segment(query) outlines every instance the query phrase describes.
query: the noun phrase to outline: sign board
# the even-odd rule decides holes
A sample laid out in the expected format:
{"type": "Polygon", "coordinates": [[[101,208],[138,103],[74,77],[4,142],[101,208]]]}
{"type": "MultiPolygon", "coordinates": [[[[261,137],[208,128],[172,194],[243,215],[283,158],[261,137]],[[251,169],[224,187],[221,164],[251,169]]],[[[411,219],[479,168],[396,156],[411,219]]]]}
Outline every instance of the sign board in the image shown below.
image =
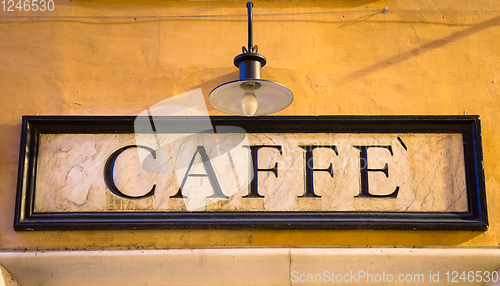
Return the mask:
{"type": "Polygon", "coordinates": [[[228,228],[267,228],[352,229],[367,228],[390,229],[452,229],[483,230],[487,228],[487,217],[480,133],[480,122],[478,116],[357,116],[213,117],[152,117],[40,116],[25,116],[23,119],[15,225],[16,230],[101,229],[228,228]]]}

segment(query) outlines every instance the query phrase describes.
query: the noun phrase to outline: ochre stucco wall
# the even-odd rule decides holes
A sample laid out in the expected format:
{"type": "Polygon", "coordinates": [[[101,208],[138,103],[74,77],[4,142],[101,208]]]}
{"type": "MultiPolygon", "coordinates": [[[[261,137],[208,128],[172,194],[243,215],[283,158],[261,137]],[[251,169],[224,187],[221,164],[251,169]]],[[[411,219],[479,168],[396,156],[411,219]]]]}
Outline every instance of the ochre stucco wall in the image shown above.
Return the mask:
{"type": "MultiPolygon", "coordinates": [[[[36,14],[60,18],[20,18],[34,13],[22,12],[0,12],[0,249],[26,249],[175,248],[273,246],[481,246],[498,247],[500,240],[500,154],[498,124],[499,119],[500,51],[500,4],[490,0],[394,1],[351,0],[319,1],[255,1],[254,16],[255,43],[269,61],[262,71],[264,78],[283,83],[294,92],[295,102],[278,115],[446,115],[477,114],[481,116],[486,183],[490,228],[485,232],[457,231],[430,231],[360,230],[356,231],[260,230],[62,231],[15,232],[13,228],[21,116],[30,115],[134,115],[162,100],[201,87],[206,98],[211,89],[224,82],[237,79],[238,75],[232,61],[246,43],[245,1],[208,1],[56,0],[54,12],[36,14]],[[387,6],[390,13],[376,12],[387,6]],[[150,18],[154,16],[192,16],[150,18]]],[[[211,115],[221,115],[206,101],[211,115]]]]}

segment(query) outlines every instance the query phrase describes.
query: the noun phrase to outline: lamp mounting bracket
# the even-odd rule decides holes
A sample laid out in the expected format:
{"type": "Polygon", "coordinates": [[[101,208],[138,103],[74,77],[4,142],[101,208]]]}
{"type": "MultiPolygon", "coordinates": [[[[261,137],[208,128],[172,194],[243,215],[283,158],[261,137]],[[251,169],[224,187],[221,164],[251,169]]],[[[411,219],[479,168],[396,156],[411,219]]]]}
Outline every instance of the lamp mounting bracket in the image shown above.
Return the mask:
{"type": "Polygon", "coordinates": [[[239,68],[241,63],[245,61],[259,62],[262,68],[266,63],[266,58],[258,53],[258,46],[253,44],[253,14],[252,12],[253,4],[251,1],[246,4],[247,8],[248,20],[248,47],[242,46],[242,54],[235,57],[234,61],[234,65],[239,68]]]}

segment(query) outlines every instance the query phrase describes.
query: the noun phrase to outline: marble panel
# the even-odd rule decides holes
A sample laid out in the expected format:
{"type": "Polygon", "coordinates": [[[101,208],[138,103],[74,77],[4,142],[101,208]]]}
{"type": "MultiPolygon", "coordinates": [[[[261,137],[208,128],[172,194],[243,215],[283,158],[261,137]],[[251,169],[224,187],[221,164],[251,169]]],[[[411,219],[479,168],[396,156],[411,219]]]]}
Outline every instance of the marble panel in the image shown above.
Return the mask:
{"type": "Polygon", "coordinates": [[[136,135],[132,134],[41,134],[40,139],[37,167],[34,207],[35,212],[142,211],[363,211],[467,212],[467,201],[463,142],[461,134],[326,134],[322,133],[270,134],[198,133],[193,135],[179,134],[136,135]],[[154,195],[143,199],[130,199],[118,196],[110,191],[104,180],[104,166],[111,154],[123,147],[137,144],[149,147],[154,153],[144,148],[129,148],[119,155],[113,165],[113,179],[116,186],[123,194],[133,197],[142,196],[155,186],[154,195]],[[298,146],[318,146],[313,151],[313,168],[317,170],[332,167],[332,174],[326,171],[313,171],[313,186],[316,197],[302,197],[305,192],[305,150],[298,146]],[[280,146],[281,152],[277,148],[265,147],[258,150],[257,165],[258,170],[271,169],[277,164],[277,176],[268,171],[256,171],[258,198],[245,198],[249,193],[249,183],[255,179],[249,147],[254,145],[280,146]],[[396,197],[362,197],[361,169],[367,163],[367,181],[369,193],[376,196],[387,195],[399,190],[396,197]],[[363,160],[359,146],[372,146],[365,151],[367,160],[363,160]],[[387,166],[387,175],[380,170],[387,166]]]}

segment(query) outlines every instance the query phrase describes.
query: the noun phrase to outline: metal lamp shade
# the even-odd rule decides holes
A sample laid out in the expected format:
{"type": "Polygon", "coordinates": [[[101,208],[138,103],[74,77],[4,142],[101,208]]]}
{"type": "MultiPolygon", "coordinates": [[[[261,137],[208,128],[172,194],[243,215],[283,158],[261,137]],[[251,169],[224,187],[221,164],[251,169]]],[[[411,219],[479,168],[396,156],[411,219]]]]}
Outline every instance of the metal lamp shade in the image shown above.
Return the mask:
{"type": "Polygon", "coordinates": [[[245,116],[242,109],[241,101],[246,91],[241,87],[242,83],[249,82],[259,83],[262,86],[254,91],[258,102],[258,107],[255,116],[270,114],[283,110],[291,104],[293,100],[293,93],[285,86],[279,83],[271,81],[259,79],[247,79],[243,80],[238,80],[225,83],[212,90],[209,96],[209,102],[216,109],[226,113],[245,116]]]}

